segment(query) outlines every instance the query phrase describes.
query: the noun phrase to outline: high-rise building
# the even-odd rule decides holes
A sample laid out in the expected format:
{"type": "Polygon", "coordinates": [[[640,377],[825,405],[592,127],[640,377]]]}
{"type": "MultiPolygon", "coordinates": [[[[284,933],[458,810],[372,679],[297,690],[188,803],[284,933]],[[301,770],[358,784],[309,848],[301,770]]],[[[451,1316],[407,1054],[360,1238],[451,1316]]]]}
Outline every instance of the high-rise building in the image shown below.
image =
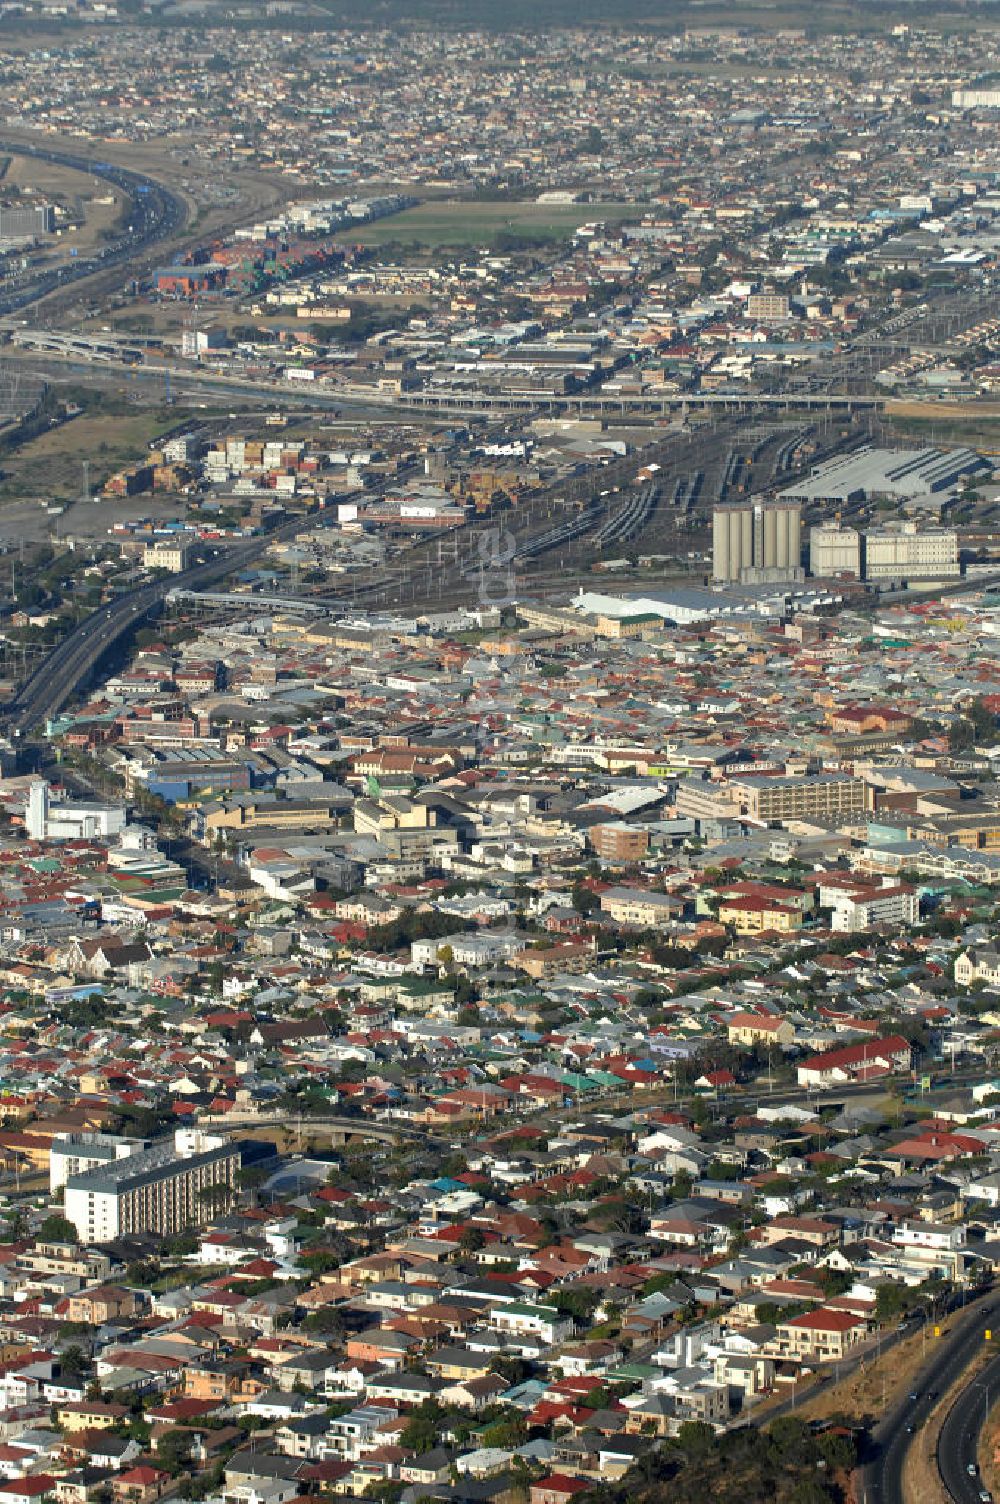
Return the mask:
{"type": "Polygon", "coordinates": [[[779,499],[748,501],[719,505],[713,511],[713,579],[726,583],[754,583],[801,577],[801,508],[797,502],[779,499]]]}
{"type": "Polygon", "coordinates": [[[241,1152],[228,1142],[185,1155],[171,1138],[144,1150],[66,1177],[63,1209],[84,1243],[103,1243],[130,1233],[172,1234],[209,1221],[223,1210],[233,1193],[241,1152]]]}

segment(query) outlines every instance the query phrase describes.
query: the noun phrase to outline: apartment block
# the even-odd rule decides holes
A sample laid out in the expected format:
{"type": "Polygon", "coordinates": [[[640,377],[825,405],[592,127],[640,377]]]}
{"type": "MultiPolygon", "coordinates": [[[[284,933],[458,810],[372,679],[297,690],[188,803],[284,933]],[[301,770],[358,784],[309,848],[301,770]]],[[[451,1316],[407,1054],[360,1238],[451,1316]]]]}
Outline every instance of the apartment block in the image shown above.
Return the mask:
{"type": "Polygon", "coordinates": [[[764,822],[811,818],[837,820],[847,815],[862,812],[865,807],[865,786],[863,781],[846,774],[833,773],[798,777],[771,777],[751,775],[731,782],[730,786],[739,802],[742,813],[748,818],[764,822]]]}
{"type": "Polygon", "coordinates": [[[84,1243],[103,1243],[129,1233],[147,1232],[169,1234],[210,1221],[233,1191],[240,1162],[239,1150],[227,1144],[185,1156],[179,1154],[172,1139],[148,1150],[67,1178],[65,1189],[64,1211],[84,1243]]]}

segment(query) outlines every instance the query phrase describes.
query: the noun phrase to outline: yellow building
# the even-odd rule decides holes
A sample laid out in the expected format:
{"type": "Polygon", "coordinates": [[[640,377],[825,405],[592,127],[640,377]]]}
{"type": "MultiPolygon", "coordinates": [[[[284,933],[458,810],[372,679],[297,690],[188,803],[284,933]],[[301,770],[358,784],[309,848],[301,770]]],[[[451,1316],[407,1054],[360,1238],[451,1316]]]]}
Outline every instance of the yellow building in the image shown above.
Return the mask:
{"type": "Polygon", "coordinates": [[[745,898],[721,903],[717,913],[720,923],[732,928],[741,936],[767,933],[789,934],[800,929],[802,922],[801,912],[792,906],[745,898]]]}

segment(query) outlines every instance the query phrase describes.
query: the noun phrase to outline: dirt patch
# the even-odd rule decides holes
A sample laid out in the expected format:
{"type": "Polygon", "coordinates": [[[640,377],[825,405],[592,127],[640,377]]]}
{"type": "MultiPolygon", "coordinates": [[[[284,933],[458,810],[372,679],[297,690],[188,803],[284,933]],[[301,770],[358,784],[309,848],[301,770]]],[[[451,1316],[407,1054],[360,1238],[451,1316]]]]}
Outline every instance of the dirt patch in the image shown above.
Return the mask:
{"type": "MultiPolygon", "coordinates": [[[[799,1409],[804,1419],[825,1419],[838,1414],[860,1419],[883,1414],[901,1399],[912,1386],[915,1377],[930,1354],[932,1342],[939,1342],[942,1338],[923,1338],[919,1332],[897,1344],[876,1358],[874,1354],[842,1381],[823,1389],[813,1397],[803,1402],[799,1409]]],[[[950,1329],[943,1323],[940,1328],[942,1336],[950,1329]]]]}
{"type": "Polygon", "coordinates": [[[975,401],[941,402],[910,401],[899,399],[888,399],[885,404],[885,417],[925,419],[929,421],[971,421],[984,418],[1000,419],[1000,403],[975,401]]]}
{"type": "Polygon", "coordinates": [[[981,1433],[978,1452],[979,1463],[983,1486],[991,1492],[995,1499],[1000,1485],[1000,1402],[991,1408],[981,1433]]]}

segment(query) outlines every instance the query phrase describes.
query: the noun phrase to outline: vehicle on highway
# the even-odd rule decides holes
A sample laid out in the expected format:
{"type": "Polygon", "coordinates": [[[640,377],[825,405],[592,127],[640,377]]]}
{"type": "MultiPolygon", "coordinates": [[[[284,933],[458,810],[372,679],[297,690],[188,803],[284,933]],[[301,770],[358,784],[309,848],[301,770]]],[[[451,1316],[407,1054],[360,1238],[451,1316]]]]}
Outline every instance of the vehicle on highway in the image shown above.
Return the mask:
{"type": "Polygon", "coordinates": [[[971,1476],[976,1476],[978,1469],[976,1463],[970,1462],[967,1466],[967,1473],[971,1476]]]}

